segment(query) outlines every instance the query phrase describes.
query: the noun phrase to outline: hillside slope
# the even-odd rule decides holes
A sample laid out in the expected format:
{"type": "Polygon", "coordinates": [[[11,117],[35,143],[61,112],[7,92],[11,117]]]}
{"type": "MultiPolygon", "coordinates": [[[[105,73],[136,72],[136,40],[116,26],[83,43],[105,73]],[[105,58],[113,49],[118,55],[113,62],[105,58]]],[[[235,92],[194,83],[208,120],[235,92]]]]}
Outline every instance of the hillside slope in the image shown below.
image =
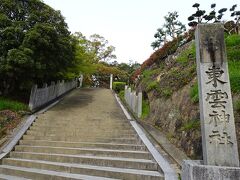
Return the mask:
{"type": "MultiPolygon", "coordinates": [[[[200,118],[198,99],[198,91],[196,73],[195,45],[193,40],[180,47],[172,54],[161,60],[160,59],[143,70],[136,85],[137,89],[143,91],[145,101],[149,101],[150,110],[149,114],[143,120],[154,125],[155,126],[165,133],[169,140],[179,147],[184,150],[189,157],[194,158],[201,159],[202,152],[201,145],[200,118]]],[[[225,38],[229,65],[229,69],[235,116],[235,120],[237,131],[238,143],[240,148],[240,35],[232,35],[225,38]]]]}

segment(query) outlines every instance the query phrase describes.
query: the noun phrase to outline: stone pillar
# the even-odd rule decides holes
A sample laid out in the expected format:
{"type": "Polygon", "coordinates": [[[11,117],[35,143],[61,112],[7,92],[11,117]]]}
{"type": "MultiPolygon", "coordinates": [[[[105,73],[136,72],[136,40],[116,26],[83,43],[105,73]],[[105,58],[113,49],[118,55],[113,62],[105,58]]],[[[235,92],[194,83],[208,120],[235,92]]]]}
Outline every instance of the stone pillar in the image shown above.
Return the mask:
{"type": "Polygon", "coordinates": [[[238,175],[240,171],[237,144],[231,94],[225,45],[224,38],[224,28],[222,24],[202,24],[198,25],[195,34],[197,61],[197,68],[199,91],[200,117],[201,123],[203,158],[203,163],[197,163],[193,161],[184,161],[183,167],[182,180],[188,180],[215,179],[226,179],[230,180],[239,179],[238,175]],[[220,173],[216,173],[219,171],[223,171],[220,173]]]}
{"type": "Polygon", "coordinates": [[[110,77],[110,88],[112,91],[113,78],[113,74],[111,74],[110,77]]]}
{"type": "Polygon", "coordinates": [[[137,105],[138,103],[137,108],[137,117],[140,118],[141,118],[142,114],[142,92],[139,92],[138,94],[138,98],[137,105]]]}

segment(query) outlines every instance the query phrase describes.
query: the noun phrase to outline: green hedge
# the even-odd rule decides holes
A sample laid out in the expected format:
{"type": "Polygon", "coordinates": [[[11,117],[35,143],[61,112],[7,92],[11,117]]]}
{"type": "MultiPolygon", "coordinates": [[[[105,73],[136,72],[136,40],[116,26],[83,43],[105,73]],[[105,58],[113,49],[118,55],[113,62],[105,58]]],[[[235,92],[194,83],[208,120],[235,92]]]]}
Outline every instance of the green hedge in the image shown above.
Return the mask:
{"type": "Polygon", "coordinates": [[[123,90],[124,90],[126,83],[124,82],[113,82],[113,90],[117,93],[118,93],[123,90]]]}

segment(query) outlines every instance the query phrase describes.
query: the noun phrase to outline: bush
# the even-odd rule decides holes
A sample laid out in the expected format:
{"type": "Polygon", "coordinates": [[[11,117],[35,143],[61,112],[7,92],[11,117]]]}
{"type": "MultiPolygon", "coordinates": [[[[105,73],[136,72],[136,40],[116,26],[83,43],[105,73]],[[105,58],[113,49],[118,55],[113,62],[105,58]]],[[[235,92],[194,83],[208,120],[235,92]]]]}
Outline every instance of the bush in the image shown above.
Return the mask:
{"type": "Polygon", "coordinates": [[[124,90],[126,83],[124,82],[113,82],[113,90],[117,93],[118,93],[123,90],[124,90]]]}
{"type": "Polygon", "coordinates": [[[147,86],[146,89],[147,93],[148,92],[152,90],[157,89],[158,85],[158,82],[154,81],[150,81],[147,86]]]}

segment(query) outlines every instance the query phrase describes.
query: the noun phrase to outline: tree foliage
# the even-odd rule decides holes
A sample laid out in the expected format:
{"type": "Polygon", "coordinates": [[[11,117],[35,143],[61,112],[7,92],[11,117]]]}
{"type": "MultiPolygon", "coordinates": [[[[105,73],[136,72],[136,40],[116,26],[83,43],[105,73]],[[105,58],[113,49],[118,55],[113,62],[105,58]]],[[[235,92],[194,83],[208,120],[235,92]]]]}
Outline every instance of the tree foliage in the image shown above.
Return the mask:
{"type": "Polygon", "coordinates": [[[236,30],[234,31],[238,34],[240,34],[240,26],[239,28],[240,24],[239,26],[240,22],[240,11],[238,10],[236,10],[237,4],[233,5],[230,9],[231,15],[232,18],[233,16],[234,21],[234,25],[232,29],[231,28],[231,32],[232,30],[236,30]]]}
{"type": "Polygon", "coordinates": [[[109,78],[108,78],[110,74],[114,74],[116,76],[122,77],[126,77],[127,73],[119,68],[118,68],[117,64],[118,66],[117,60],[112,63],[109,61],[117,57],[113,54],[115,48],[113,46],[109,45],[108,46],[108,41],[103,37],[97,34],[92,35],[88,38],[87,38],[80,32],[78,32],[73,35],[74,40],[75,38],[76,48],[76,54],[74,62],[74,66],[68,70],[67,76],[73,78],[79,76],[80,73],[84,75],[86,82],[84,82],[91,86],[91,78],[93,74],[96,77],[102,77],[101,82],[105,81],[109,81],[109,78]]]}
{"type": "Polygon", "coordinates": [[[199,23],[203,23],[214,22],[212,23],[222,22],[222,17],[223,19],[224,14],[227,10],[227,8],[222,8],[217,11],[216,8],[216,4],[211,4],[211,11],[208,13],[206,13],[206,10],[201,10],[200,8],[200,4],[196,3],[192,6],[192,7],[196,8],[196,12],[190,16],[189,15],[188,19],[190,22],[188,24],[189,26],[194,27],[199,23]]]}
{"type": "Polygon", "coordinates": [[[66,23],[65,22],[63,17],[60,12],[53,9],[39,0],[0,0],[0,83],[0,92],[7,94],[8,93],[18,89],[29,88],[34,83],[41,83],[63,78],[63,75],[66,70],[66,68],[71,66],[74,58],[75,47],[66,23]]]}
{"type": "Polygon", "coordinates": [[[113,59],[116,59],[116,55],[112,53],[115,51],[115,47],[111,45],[108,45],[108,40],[107,40],[103,37],[97,34],[94,34],[90,36],[89,40],[90,44],[90,48],[96,56],[95,61],[97,62],[101,61],[108,62],[113,59]]]}
{"type": "Polygon", "coordinates": [[[165,43],[169,40],[171,40],[178,37],[186,31],[186,29],[185,25],[181,23],[178,19],[179,14],[175,11],[176,12],[169,12],[168,15],[164,16],[165,21],[164,25],[160,28],[158,28],[156,34],[155,32],[154,37],[156,40],[150,45],[154,48],[153,49],[159,48],[165,43]]]}

